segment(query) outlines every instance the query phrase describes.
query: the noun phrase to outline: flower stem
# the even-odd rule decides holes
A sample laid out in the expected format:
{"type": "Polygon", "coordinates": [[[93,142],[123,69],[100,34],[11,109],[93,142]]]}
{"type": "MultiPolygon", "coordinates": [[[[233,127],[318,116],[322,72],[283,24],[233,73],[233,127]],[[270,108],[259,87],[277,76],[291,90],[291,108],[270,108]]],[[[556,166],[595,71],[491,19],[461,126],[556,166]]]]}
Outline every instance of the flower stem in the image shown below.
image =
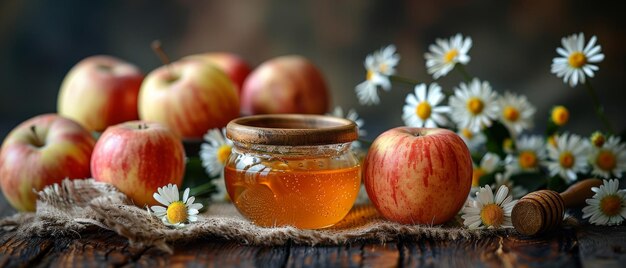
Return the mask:
{"type": "Polygon", "coordinates": [[[456,65],[455,63],[455,69],[457,69],[461,75],[462,75],[464,80],[468,83],[470,82],[472,78],[466,70],[463,64],[461,64],[457,63],[456,65]]]}
{"type": "Polygon", "coordinates": [[[420,83],[418,80],[413,79],[399,76],[395,75],[389,75],[390,79],[394,81],[403,83],[415,86],[416,85],[420,83]]]}
{"type": "Polygon", "coordinates": [[[588,79],[585,83],[585,87],[590,95],[591,95],[592,100],[596,113],[598,117],[602,122],[609,133],[610,134],[616,133],[615,132],[615,130],[606,116],[605,112],[604,114],[604,109],[600,102],[596,92],[591,83],[588,79]]]}
{"type": "Polygon", "coordinates": [[[212,193],[215,191],[215,187],[213,183],[212,182],[208,182],[194,187],[190,189],[190,195],[192,196],[196,196],[196,197],[205,195],[211,193],[212,193]]]}

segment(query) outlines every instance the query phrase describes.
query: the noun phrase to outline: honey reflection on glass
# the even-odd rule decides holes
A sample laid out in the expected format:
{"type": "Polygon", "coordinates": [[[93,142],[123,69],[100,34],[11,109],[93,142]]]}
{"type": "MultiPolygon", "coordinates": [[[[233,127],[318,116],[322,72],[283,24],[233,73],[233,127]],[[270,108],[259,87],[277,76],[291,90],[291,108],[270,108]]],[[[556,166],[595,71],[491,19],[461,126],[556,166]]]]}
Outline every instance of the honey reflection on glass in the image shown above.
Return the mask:
{"type": "Polygon", "coordinates": [[[334,160],[326,158],[313,159],[307,158],[283,160],[265,160],[247,164],[244,157],[225,167],[225,179],[227,190],[231,199],[242,214],[259,226],[268,227],[289,225],[304,229],[314,229],[328,227],[338,222],[345,217],[353,205],[359,190],[361,177],[359,165],[332,168],[334,160]]]}

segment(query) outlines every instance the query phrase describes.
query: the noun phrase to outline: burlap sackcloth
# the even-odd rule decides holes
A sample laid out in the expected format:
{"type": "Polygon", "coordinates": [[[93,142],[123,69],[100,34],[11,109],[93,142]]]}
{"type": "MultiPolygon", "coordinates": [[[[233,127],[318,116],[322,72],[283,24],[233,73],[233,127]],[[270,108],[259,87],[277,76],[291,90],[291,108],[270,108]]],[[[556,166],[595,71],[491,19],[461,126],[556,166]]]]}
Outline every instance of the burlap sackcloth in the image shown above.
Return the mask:
{"type": "Polygon", "coordinates": [[[111,185],[89,179],[85,180],[66,180],[61,183],[50,186],[38,193],[37,209],[35,213],[22,213],[0,220],[0,227],[14,231],[21,236],[63,236],[79,234],[92,224],[115,232],[129,239],[131,246],[141,248],[154,246],[170,253],[169,242],[210,237],[236,241],[243,244],[276,246],[289,243],[308,245],[340,245],[365,240],[383,243],[396,240],[401,237],[405,239],[415,239],[430,238],[440,240],[453,240],[463,238],[476,238],[487,235],[506,234],[513,230],[470,230],[463,227],[458,217],[450,222],[443,225],[432,226],[422,225],[404,225],[388,221],[379,216],[371,205],[356,205],[342,221],[330,228],[315,230],[304,230],[291,227],[280,227],[264,228],[255,225],[241,216],[233,205],[228,203],[213,204],[204,212],[200,214],[197,221],[182,229],[172,229],[166,226],[157,218],[147,211],[132,204],[126,196],[111,185]]]}

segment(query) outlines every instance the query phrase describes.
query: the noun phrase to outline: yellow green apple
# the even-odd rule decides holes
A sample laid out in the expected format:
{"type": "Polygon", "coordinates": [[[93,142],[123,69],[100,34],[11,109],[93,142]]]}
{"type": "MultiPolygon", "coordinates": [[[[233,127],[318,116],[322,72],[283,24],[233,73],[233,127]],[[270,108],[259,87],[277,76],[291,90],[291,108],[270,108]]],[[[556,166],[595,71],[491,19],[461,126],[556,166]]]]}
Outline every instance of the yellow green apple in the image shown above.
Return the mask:
{"type": "Polygon", "coordinates": [[[66,76],[62,84],[58,95],[57,106],[59,114],[77,121],[90,131],[103,131],[106,127],[127,121],[138,119],[137,100],[139,91],[143,78],[142,72],[134,65],[120,59],[110,56],[101,55],[85,58],[73,67],[66,76]]]}
{"type": "Polygon", "coordinates": [[[183,59],[158,68],[147,75],[141,87],[138,101],[139,115],[141,120],[161,123],[183,138],[190,139],[200,139],[210,129],[223,127],[231,120],[239,116],[239,98],[233,83],[225,73],[214,65],[205,61],[196,59],[183,59]]]}
{"type": "Polygon", "coordinates": [[[192,55],[185,58],[194,58],[208,61],[216,66],[226,73],[235,85],[238,93],[240,93],[244,82],[247,77],[251,72],[251,68],[249,64],[243,59],[237,55],[232,53],[226,52],[211,52],[207,53],[192,55]]]}
{"type": "Polygon", "coordinates": [[[5,139],[0,150],[0,184],[5,197],[12,206],[21,211],[34,211],[36,206],[36,195],[34,191],[41,191],[45,186],[60,182],[64,179],[86,178],[90,177],[90,158],[94,147],[95,141],[90,132],[74,121],[55,114],[46,114],[34,117],[22,123],[13,129],[5,139]]]}

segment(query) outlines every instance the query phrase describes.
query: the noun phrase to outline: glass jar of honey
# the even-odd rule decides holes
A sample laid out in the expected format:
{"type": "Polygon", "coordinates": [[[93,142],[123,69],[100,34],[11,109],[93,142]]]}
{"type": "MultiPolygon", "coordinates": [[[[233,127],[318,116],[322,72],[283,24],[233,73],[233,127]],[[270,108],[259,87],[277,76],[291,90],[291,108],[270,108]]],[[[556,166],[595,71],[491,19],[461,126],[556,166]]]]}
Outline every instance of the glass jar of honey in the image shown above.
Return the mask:
{"type": "Polygon", "coordinates": [[[303,229],[317,229],[331,226],[341,220],[350,210],[357,196],[360,187],[361,173],[359,161],[350,148],[352,142],[358,137],[357,126],[350,120],[328,116],[312,115],[258,115],[236,119],[227,124],[226,135],[235,143],[232,152],[225,166],[224,174],[227,191],[230,198],[241,214],[259,226],[268,227],[291,225],[303,229]]]}

